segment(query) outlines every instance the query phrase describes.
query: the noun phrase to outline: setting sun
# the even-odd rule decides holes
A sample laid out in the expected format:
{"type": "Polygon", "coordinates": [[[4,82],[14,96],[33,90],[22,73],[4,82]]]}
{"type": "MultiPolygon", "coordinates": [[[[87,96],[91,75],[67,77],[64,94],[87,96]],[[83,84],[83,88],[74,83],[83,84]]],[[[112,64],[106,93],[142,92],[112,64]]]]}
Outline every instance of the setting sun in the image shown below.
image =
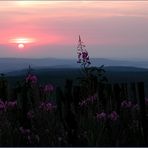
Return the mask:
{"type": "Polygon", "coordinates": [[[11,38],[9,41],[9,43],[13,43],[18,45],[16,46],[20,49],[22,49],[26,46],[23,44],[28,44],[36,42],[35,41],[35,39],[33,38],[22,37],[18,38],[11,38]]]}
{"type": "Polygon", "coordinates": [[[20,49],[24,48],[24,44],[18,44],[18,48],[20,49]]]}

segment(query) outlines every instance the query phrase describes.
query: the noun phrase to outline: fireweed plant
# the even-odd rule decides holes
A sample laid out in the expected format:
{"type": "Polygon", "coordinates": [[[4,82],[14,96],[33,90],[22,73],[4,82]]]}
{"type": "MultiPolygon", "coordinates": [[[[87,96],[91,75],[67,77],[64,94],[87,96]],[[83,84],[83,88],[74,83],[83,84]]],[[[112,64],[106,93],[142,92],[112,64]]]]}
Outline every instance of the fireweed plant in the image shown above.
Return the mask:
{"type": "Polygon", "coordinates": [[[86,141],[87,145],[91,146],[96,145],[104,146],[104,144],[107,145],[105,146],[110,145],[111,141],[109,137],[112,134],[111,129],[115,127],[111,126],[110,126],[109,122],[113,124],[114,122],[118,121],[119,115],[113,110],[107,113],[103,113],[106,109],[106,104],[103,104],[104,100],[104,98],[99,98],[98,89],[101,89],[103,85],[105,85],[108,81],[106,77],[105,76],[105,71],[103,68],[104,66],[97,67],[91,66],[91,62],[86,47],[81,40],[80,35],[79,37],[79,41],[77,49],[78,59],[77,64],[78,62],[81,66],[82,75],[83,76],[78,78],[81,90],[81,101],[79,102],[80,110],[80,118],[79,127],[80,125],[82,131],[82,135],[81,135],[86,141]]]}
{"type": "MultiPolygon", "coordinates": [[[[107,83],[108,80],[107,79],[105,76],[105,71],[103,68],[104,66],[97,67],[91,66],[91,63],[88,52],[86,49],[86,47],[81,40],[80,35],[79,38],[77,49],[78,58],[77,63],[80,64],[81,67],[82,77],[78,77],[78,81],[80,86],[80,97],[81,99],[79,103],[80,110],[79,125],[81,128],[82,135],[81,136],[87,141],[86,143],[90,146],[96,145],[98,140],[97,138],[98,138],[99,133],[102,134],[100,128],[105,128],[105,123],[99,126],[97,126],[98,116],[98,110],[99,112],[104,111],[104,107],[102,103],[102,100],[99,99],[98,94],[98,90],[102,85],[107,83]],[[96,117],[96,113],[97,115],[97,120],[96,117]]],[[[113,119],[115,119],[118,117],[112,117],[117,112],[114,112],[110,114],[113,115],[109,118],[113,119]]],[[[105,114],[102,113],[100,114],[105,116],[105,114]]]]}
{"type": "Polygon", "coordinates": [[[85,94],[85,97],[90,99],[87,99],[81,102],[80,103],[81,106],[86,105],[89,101],[87,100],[90,100],[92,102],[96,100],[97,94],[96,94],[98,90],[97,90],[99,86],[100,86],[108,81],[105,75],[105,70],[103,69],[104,65],[103,65],[99,67],[91,66],[91,63],[88,52],[86,49],[86,47],[81,40],[80,35],[79,38],[77,49],[78,58],[77,63],[79,63],[81,67],[81,69],[82,77],[78,77],[78,79],[79,83],[82,88],[83,92],[84,90],[83,94],[85,94]]]}

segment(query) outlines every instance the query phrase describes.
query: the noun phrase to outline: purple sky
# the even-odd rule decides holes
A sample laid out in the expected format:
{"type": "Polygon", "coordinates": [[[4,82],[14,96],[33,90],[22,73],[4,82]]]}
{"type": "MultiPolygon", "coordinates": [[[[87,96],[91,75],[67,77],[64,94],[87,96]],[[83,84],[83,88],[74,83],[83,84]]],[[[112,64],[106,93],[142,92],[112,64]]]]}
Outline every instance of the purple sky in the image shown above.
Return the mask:
{"type": "Polygon", "coordinates": [[[148,2],[146,1],[141,2],[135,1],[64,1],[4,1],[0,1],[0,57],[33,57],[37,58],[42,57],[73,58],[77,57],[76,50],[78,39],[79,33],[81,37],[85,44],[89,53],[90,57],[109,58],[119,58],[144,59],[148,58],[148,2]],[[24,37],[27,41],[24,43],[25,48],[18,48],[18,45],[22,42],[18,42],[18,40],[22,40],[24,37]]]}

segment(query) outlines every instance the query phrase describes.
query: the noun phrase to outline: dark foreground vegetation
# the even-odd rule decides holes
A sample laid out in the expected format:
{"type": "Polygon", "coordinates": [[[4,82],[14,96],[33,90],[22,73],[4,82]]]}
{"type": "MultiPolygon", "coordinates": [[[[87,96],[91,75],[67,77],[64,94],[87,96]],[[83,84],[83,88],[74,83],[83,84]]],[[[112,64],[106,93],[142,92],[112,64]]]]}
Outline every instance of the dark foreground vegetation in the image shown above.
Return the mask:
{"type": "Polygon", "coordinates": [[[51,82],[41,83],[37,76],[29,70],[23,80],[22,78],[14,85],[9,85],[9,80],[2,74],[0,78],[0,146],[148,146],[147,141],[147,137],[148,131],[147,127],[148,111],[148,100],[145,96],[144,87],[144,82],[120,83],[110,83],[109,79],[106,78],[105,72],[103,67],[96,68],[87,66],[82,64],[82,73],[72,80],[68,79],[60,86],[52,84],[51,82]]]}
{"type": "MultiPolygon", "coordinates": [[[[108,82],[113,84],[118,83],[127,83],[138,82],[143,81],[144,83],[145,91],[145,95],[148,96],[148,69],[144,70],[141,68],[142,69],[131,67],[123,67],[119,66],[121,67],[104,67],[105,72],[104,75],[108,78],[108,82]]],[[[60,87],[64,86],[65,82],[65,79],[72,79],[74,84],[76,83],[76,79],[81,76],[81,72],[79,68],[46,68],[40,69],[42,68],[36,69],[38,68],[33,68],[32,70],[34,74],[38,77],[38,80],[40,84],[52,83],[53,84],[56,86],[60,86],[60,87]]],[[[21,71],[16,71],[6,74],[7,80],[9,81],[9,85],[13,87],[15,84],[16,86],[16,82],[21,80],[24,79],[24,75],[26,74],[27,69],[25,69],[21,71]]]]}

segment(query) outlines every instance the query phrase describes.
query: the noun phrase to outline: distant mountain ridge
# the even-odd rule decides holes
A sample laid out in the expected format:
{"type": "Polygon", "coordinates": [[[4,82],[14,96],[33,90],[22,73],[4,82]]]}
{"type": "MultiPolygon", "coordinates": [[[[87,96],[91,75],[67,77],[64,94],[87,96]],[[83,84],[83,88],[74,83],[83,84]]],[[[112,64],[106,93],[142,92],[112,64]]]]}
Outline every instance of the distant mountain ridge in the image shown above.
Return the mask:
{"type": "MultiPolygon", "coordinates": [[[[18,71],[23,69],[27,69],[30,64],[32,68],[78,68],[81,66],[77,63],[76,59],[67,59],[49,58],[43,58],[39,59],[27,58],[0,58],[0,73],[7,73],[13,71],[18,71]]],[[[120,66],[127,67],[133,67],[148,68],[148,61],[135,61],[117,60],[101,58],[91,58],[92,66],[99,66],[103,65],[107,67],[107,66],[122,67],[120,66]]]]}
{"type": "MultiPolygon", "coordinates": [[[[122,67],[118,66],[108,66],[103,68],[106,70],[104,71],[109,72],[148,72],[148,69],[142,68],[133,67],[121,66],[122,67]]],[[[72,70],[80,72],[80,69],[78,68],[63,68],[59,67],[61,68],[53,67],[43,67],[45,68],[41,67],[43,68],[35,68],[31,69],[33,70],[33,73],[38,74],[49,73],[55,71],[53,72],[58,72],[60,74],[61,71],[67,71],[67,72],[72,70]]],[[[28,69],[23,69],[21,70],[13,71],[6,73],[7,75],[11,76],[24,75],[26,74],[28,69]]]]}
{"type": "Polygon", "coordinates": [[[148,69],[146,68],[132,67],[128,66],[130,67],[126,66],[108,66],[103,68],[106,69],[104,70],[111,72],[148,72],[148,69]]]}

